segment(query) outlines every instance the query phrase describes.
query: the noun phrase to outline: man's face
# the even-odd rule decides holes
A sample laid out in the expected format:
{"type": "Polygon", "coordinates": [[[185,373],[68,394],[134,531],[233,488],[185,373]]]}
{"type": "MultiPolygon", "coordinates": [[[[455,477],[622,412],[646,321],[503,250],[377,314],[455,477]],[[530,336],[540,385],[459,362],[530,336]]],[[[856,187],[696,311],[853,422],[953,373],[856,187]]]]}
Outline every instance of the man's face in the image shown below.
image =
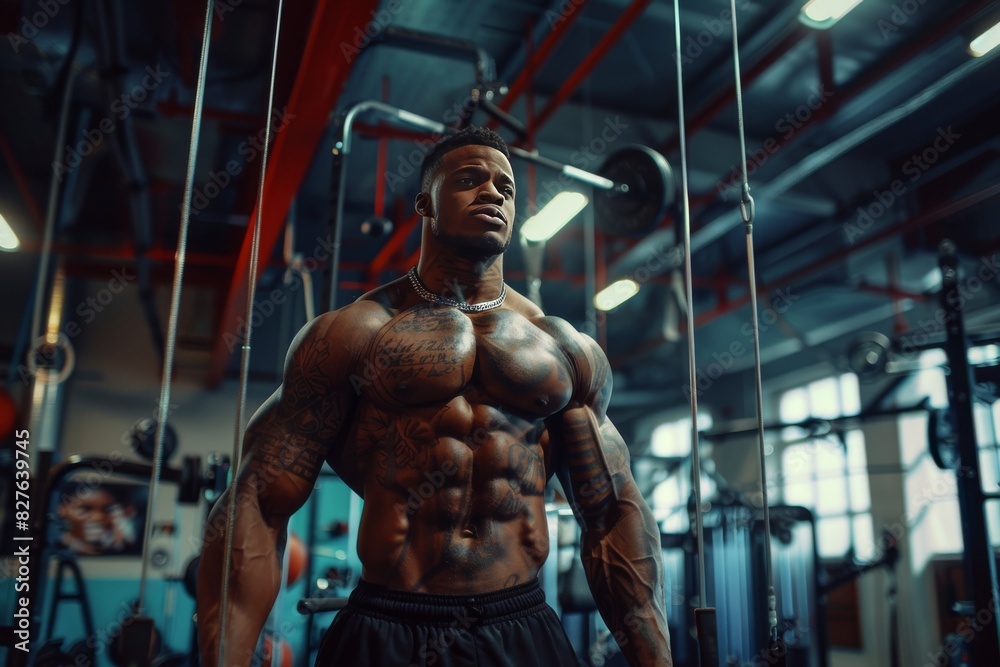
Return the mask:
{"type": "Polygon", "coordinates": [[[422,193],[417,197],[416,208],[421,215],[431,218],[432,234],[443,242],[463,249],[472,254],[486,257],[502,254],[510,243],[515,215],[513,170],[507,158],[497,150],[483,145],[465,145],[444,154],[442,163],[435,171],[429,193],[422,193]]]}
{"type": "Polygon", "coordinates": [[[94,490],[69,499],[60,506],[59,512],[68,523],[69,532],[76,538],[88,543],[100,543],[114,528],[115,520],[124,516],[123,506],[107,492],[100,490],[94,490]]]}

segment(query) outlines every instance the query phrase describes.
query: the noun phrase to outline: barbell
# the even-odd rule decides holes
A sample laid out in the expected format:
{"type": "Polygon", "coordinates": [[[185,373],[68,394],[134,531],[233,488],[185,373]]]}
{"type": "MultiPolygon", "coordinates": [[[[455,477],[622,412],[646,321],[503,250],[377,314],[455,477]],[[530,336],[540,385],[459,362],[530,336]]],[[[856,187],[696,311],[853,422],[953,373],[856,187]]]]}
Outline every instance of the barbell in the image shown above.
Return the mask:
{"type": "MultiPolygon", "coordinates": [[[[672,171],[666,159],[653,149],[639,145],[628,145],[609,155],[595,173],[571,165],[567,165],[515,146],[508,146],[511,156],[538,164],[559,172],[566,177],[592,186],[596,225],[608,234],[619,236],[641,237],[653,230],[675,200],[676,190],[672,171]]],[[[336,221],[343,220],[343,204],[346,193],[346,160],[351,150],[353,123],[361,113],[373,111],[400,123],[422,129],[440,137],[454,133],[457,129],[381,101],[367,100],[356,104],[346,111],[333,151],[340,159],[336,221]]],[[[331,284],[336,282],[335,270],[331,276],[331,284]]]]}
{"type": "Polygon", "coordinates": [[[643,237],[655,228],[675,199],[675,187],[673,175],[668,162],[660,153],[646,146],[629,145],[609,155],[596,174],[573,166],[563,164],[517,147],[508,147],[511,155],[555,170],[567,177],[592,186],[596,225],[607,233],[618,236],[643,237]]]}

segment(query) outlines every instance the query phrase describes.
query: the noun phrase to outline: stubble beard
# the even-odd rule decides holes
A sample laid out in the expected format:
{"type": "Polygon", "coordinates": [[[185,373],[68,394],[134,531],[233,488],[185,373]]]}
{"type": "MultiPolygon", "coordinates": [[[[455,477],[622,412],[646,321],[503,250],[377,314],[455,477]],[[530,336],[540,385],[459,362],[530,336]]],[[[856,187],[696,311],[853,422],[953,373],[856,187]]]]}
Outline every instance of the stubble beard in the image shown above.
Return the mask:
{"type": "Polygon", "coordinates": [[[471,258],[486,260],[504,254],[510,245],[511,238],[509,237],[504,240],[497,240],[493,235],[466,237],[449,234],[442,232],[438,224],[438,218],[431,218],[431,230],[433,235],[444,244],[460,250],[471,258]]]}

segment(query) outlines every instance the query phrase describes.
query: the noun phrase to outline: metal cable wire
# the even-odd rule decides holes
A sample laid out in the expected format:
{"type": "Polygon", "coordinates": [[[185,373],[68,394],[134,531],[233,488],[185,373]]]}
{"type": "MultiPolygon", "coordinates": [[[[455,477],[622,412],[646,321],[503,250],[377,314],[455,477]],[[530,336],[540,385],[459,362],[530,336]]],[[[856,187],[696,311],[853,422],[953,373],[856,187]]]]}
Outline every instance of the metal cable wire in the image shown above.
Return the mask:
{"type": "Polygon", "coordinates": [[[698,413],[693,303],[690,211],[683,85],[679,0],[674,0],[674,20],[675,54],[677,80],[679,147],[681,166],[682,211],[683,223],[683,243],[685,251],[685,271],[688,351],[689,357],[689,375],[691,422],[692,481],[695,503],[696,540],[699,578],[699,607],[707,608],[707,592],[705,568],[704,533],[702,510],[700,448],[697,419],[698,413]]]}
{"type": "MultiPolygon", "coordinates": [[[[46,214],[42,245],[40,253],[35,290],[28,350],[28,355],[34,355],[43,338],[41,322],[49,271],[56,216],[59,202],[60,180],[54,171],[51,179],[46,214]]],[[[73,87],[78,73],[77,68],[71,68],[64,84],[53,164],[58,164],[62,158],[65,146],[73,87]]],[[[54,344],[58,341],[45,339],[47,343],[54,344]]],[[[46,381],[50,381],[52,376],[46,373],[46,381]]],[[[34,366],[29,360],[29,365],[34,366]]]]}
{"type": "Polygon", "coordinates": [[[233,473],[227,505],[227,528],[222,583],[222,601],[220,622],[219,665],[225,665],[225,642],[228,620],[229,581],[232,568],[233,535],[236,516],[236,488],[242,457],[242,444],[245,427],[246,397],[249,372],[253,309],[256,287],[264,189],[270,151],[275,83],[279,42],[282,20],[283,0],[279,0],[275,25],[267,107],[265,134],[255,207],[256,213],[253,229],[247,280],[247,296],[245,317],[246,335],[241,351],[239,394],[231,469],[233,473]]]}
{"type": "Polygon", "coordinates": [[[777,640],[777,615],[772,566],[772,551],[763,421],[762,381],[756,279],[753,238],[753,226],[755,211],[748,180],[743,102],[736,7],[736,0],[731,0],[731,17],[734,75],[740,149],[742,192],[740,211],[745,223],[748,273],[748,288],[750,297],[754,355],[755,388],[758,450],[761,486],[761,497],[764,528],[764,556],[765,574],[768,587],[768,618],[771,640],[777,640]]]}
{"type": "Polygon", "coordinates": [[[186,250],[198,148],[198,140],[200,133],[210,38],[211,22],[213,11],[213,0],[207,0],[198,78],[195,97],[188,159],[175,264],[175,271],[171,294],[171,302],[161,378],[161,388],[158,407],[152,471],[144,532],[142,566],[140,578],[140,587],[136,614],[141,614],[144,607],[145,591],[148,575],[149,553],[159,480],[161,474],[163,443],[168,414],[184,270],[186,259],[186,250]]]}

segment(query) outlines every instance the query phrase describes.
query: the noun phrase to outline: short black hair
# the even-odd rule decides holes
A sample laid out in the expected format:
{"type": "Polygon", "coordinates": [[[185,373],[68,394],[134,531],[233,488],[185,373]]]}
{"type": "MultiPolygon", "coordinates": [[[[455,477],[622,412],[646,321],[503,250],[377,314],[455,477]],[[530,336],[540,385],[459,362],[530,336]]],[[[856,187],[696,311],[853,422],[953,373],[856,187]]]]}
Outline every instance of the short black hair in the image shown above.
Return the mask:
{"type": "Polygon", "coordinates": [[[510,161],[510,154],[506,143],[502,137],[490,128],[483,126],[469,126],[457,132],[444,138],[434,145],[422,162],[420,173],[420,187],[422,191],[430,191],[430,180],[435,170],[442,164],[444,155],[453,150],[466,145],[481,145],[496,149],[510,161]]]}

